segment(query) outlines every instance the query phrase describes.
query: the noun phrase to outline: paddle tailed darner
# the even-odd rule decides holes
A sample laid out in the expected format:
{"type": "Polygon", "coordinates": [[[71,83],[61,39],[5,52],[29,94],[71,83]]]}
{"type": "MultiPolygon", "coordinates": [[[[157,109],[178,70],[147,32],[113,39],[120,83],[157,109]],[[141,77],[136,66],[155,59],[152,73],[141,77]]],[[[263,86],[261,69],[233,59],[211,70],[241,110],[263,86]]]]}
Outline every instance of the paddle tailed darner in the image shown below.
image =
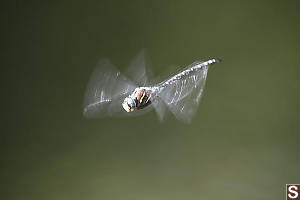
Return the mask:
{"type": "Polygon", "coordinates": [[[198,61],[193,63],[180,72],[161,82],[155,84],[148,79],[151,75],[150,68],[146,66],[146,55],[143,49],[130,64],[126,72],[127,76],[121,74],[119,70],[106,59],[102,59],[98,64],[89,81],[86,91],[84,101],[84,110],[83,112],[86,117],[124,116],[129,116],[141,114],[154,108],[160,120],[164,118],[166,110],[170,110],[176,118],[185,122],[191,122],[191,119],[195,114],[203,92],[209,66],[220,61],[220,59],[211,59],[204,62],[198,61]]]}

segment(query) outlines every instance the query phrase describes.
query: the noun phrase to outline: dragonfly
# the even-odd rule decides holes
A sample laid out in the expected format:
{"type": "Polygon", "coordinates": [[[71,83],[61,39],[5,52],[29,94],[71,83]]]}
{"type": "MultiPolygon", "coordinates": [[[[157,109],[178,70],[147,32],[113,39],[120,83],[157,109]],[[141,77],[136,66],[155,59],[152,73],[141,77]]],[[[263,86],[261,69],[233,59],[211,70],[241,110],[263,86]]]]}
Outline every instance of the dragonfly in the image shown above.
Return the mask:
{"type": "Polygon", "coordinates": [[[203,93],[207,76],[208,70],[210,66],[222,60],[215,58],[205,61],[196,61],[179,72],[162,81],[155,83],[151,69],[149,66],[149,60],[145,50],[141,50],[137,55],[129,64],[125,73],[121,73],[108,59],[103,59],[98,62],[97,66],[92,74],[87,86],[84,99],[83,115],[86,117],[110,117],[135,116],[143,114],[154,109],[160,121],[164,119],[166,112],[170,111],[177,119],[187,123],[191,122],[192,118],[195,114],[203,93]]]}

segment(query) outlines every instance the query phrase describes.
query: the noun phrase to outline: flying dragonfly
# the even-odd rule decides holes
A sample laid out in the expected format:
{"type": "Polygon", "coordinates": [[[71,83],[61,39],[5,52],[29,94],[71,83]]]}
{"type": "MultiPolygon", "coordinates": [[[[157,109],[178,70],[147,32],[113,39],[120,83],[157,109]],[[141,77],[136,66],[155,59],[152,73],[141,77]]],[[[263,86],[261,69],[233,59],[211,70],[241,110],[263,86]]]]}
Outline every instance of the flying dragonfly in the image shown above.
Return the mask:
{"type": "Polygon", "coordinates": [[[171,111],[177,119],[186,122],[191,122],[192,118],[195,114],[202,95],[206,80],[208,69],[211,65],[221,61],[218,59],[211,59],[204,62],[198,61],[193,63],[180,72],[161,82],[156,83],[149,79],[152,75],[150,67],[146,67],[147,59],[145,50],[142,50],[129,65],[125,74],[123,75],[109,60],[105,59],[100,60],[95,70],[92,74],[87,87],[84,99],[84,108],[83,112],[84,116],[89,117],[122,116],[133,116],[145,113],[150,110],[155,109],[159,119],[163,120],[166,110],[171,111]]]}

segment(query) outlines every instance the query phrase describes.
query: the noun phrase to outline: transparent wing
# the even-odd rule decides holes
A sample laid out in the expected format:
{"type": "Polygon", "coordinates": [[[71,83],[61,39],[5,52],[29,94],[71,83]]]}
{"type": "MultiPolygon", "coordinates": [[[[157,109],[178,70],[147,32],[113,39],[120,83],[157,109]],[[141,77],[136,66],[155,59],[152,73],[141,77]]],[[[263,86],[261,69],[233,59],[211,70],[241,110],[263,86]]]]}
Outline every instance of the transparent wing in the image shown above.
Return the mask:
{"type": "MultiPolygon", "coordinates": [[[[197,109],[198,105],[200,101],[205,84],[208,70],[208,66],[203,66],[200,70],[192,72],[184,76],[168,85],[160,91],[159,96],[163,100],[170,110],[175,116],[176,118],[185,122],[190,122],[197,109]]],[[[190,68],[196,65],[199,65],[199,62],[195,62],[187,68],[190,68]]]]}
{"type": "Polygon", "coordinates": [[[160,97],[156,97],[159,99],[157,99],[153,102],[152,103],[154,109],[157,115],[159,120],[162,121],[163,121],[163,120],[165,116],[166,110],[166,106],[163,100],[160,99],[160,97]]]}
{"type": "Polygon", "coordinates": [[[129,95],[137,87],[134,83],[129,80],[118,71],[107,59],[102,59],[104,60],[99,61],[96,68],[92,74],[87,87],[84,99],[84,109],[83,114],[87,117],[98,117],[118,115],[129,115],[122,107],[122,103],[125,97],[129,95]]]}
{"type": "Polygon", "coordinates": [[[152,80],[153,80],[153,74],[151,70],[151,66],[149,57],[145,49],[142,49],[129,64],[126,71],[125,72],[126,76],[133,81],[139,86],[148,86],[150,85],[152,80]]]}
{"type": "MultiPolygon", "coordinates": [[[[148,55],[146,49],[142,49],[129,64],[126,71],[125,72],[128,78],[129,78],[133,81],[139,86],[149,86],[153,85],[155,80],[152,71],[151,63],[148,55]]],[[[153,107],[155,110],[160,121],[162,121],[164,117],[166,109],[164,102],[157,99],[157,101],[152,102],[152,105],[147,107],[153,107]]],[[[140,112],[140,109],[139,111],[136,112],[140,112]]]]}

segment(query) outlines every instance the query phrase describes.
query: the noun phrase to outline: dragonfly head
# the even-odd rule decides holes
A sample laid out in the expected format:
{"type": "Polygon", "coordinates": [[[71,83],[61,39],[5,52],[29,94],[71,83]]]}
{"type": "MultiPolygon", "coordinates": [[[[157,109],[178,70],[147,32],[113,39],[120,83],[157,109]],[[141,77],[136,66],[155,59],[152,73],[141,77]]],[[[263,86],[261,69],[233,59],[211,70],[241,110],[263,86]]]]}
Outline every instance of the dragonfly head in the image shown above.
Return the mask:
{"type": "Polygon", "coordinates": [[[136,106],[135,100],[129,96],[130,97],[127,97],[125,98],[123,103],[122,104],[123,108],[128,112],[131,112],[135,110],[136,106]]]}

